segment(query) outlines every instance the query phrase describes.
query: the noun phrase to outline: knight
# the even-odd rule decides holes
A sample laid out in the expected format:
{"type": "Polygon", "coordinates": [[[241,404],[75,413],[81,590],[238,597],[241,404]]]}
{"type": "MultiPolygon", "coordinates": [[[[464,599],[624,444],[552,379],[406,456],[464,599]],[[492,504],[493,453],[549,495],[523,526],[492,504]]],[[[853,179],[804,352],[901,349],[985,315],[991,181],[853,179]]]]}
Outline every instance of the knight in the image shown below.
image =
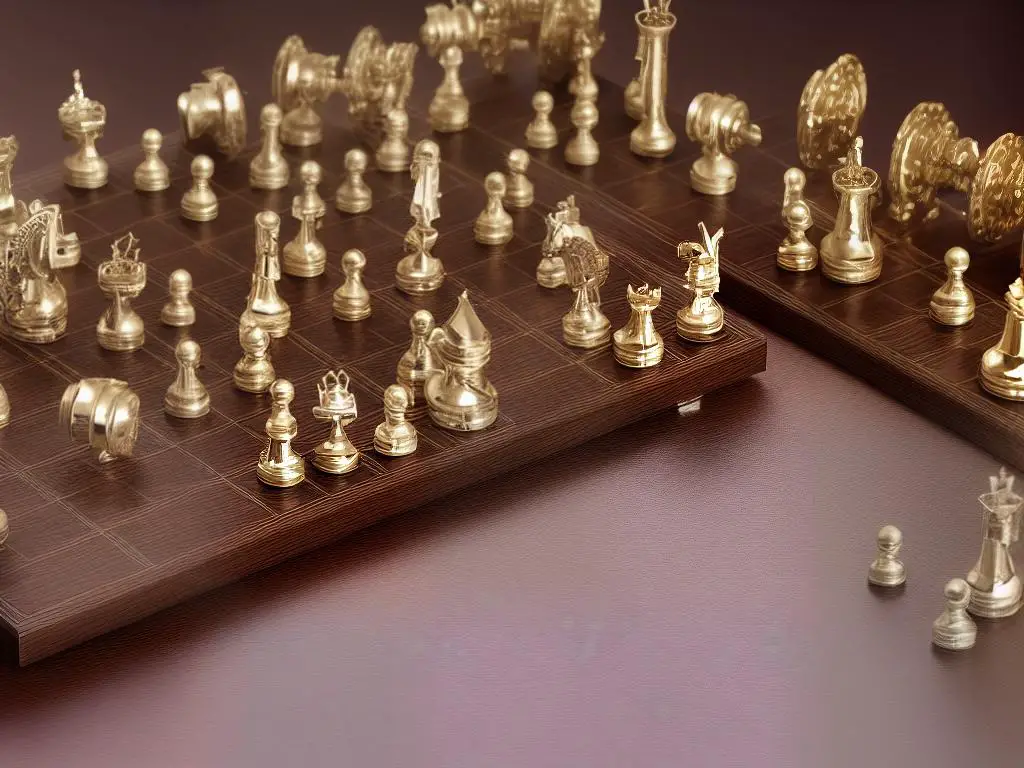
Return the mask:
{"type": "Polygon", "coordinates": [[[719,244],[725,232],[721,227],[714,235],[710,235],[704,223],[699,222],[700,242],[681,242],[677,248],[677,255],[687,262],[687,285],[693,296],[691,303],[677,312],[676,322],[677,332],[681,338],[695,342],[709,342],[717,339],[724,325],[724,311],[714,297],[720,285],[719,264],[719,244]]]}
{"type": "Polygon", "coordinates": [[[542,258],[538,265],[536,272],[537,283],[543,287],[556,288],[565,284],[566,280],[564,260],[557,253],[565,238],[572,236],[581,237],[592,244],[596,244],[590,228],[580,224],[580,212],[576,205],[574,196],[570,195],[566,200],[559,201],[555,211],[547,214],[545,221],[547,229],[546,237],[541,247],[542,258]]]}
{"type": "Polygon", "coordinates": [[[0,264],[0,300],[2,304],[4,325],[7,332],[18,340],[40,344],[53,342],[65,333],[67,326],[68,305],[66,291],[54,272],[53,262],[57,254],[60,216],[60,207],[56,205],[40,205],[32,213],[20,200],[16,205],[17,230],[6,244],[6,252],[0,264]]]}

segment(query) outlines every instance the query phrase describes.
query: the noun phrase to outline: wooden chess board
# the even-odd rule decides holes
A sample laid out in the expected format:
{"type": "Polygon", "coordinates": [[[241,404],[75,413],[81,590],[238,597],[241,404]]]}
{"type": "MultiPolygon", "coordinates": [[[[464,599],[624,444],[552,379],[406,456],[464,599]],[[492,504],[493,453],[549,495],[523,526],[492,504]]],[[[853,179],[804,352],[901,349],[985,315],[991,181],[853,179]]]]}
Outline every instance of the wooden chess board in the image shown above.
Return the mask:
{"type": "MultiPolygon", "coordinates": [[[[110,184],[94,193],[64,188],[57,168],[14,181],[17,196],[62,204],[66,229],[82,239],[82,263],[62,273],[70,304],[69,333],[55,343],[41,347],[0,340],[0,378],[12,402],[12,423],[0,433],[0,485],[12,528],[8,546],[0,555],[0,615],[23,665],[432,499],[545,456],[765,369],[766,343],[762,334],[729,309],[722,339],[709,345],[686,344],[674,333],[674,314],[688,299],[673,239],[656,236],[643,217],[595,191],[601,186],[670,169],[671,163],[652,165],[628,153],[628,125],[612,120],[597,130],[603,154],[600,166],[580,172],[563,167],[559,151],[537,154],[531,169],[537,200],[530,210],[514,211],[516,238],[504,248],[487,248],[473,241],[472,224],[485,202],[482,181],[520,141],[534,84],[511,80],[499,88],[470,89],[477,126],[462,134],[438,138],[443,156],[439,255],[449,275],[439,292],[416,299],[397,292],[392,281],[406,228],[412,184],[407,174],[367,174],[376,202],[365,216],[345,216],[330,207],[320,236],[329,251],[328,273],[317,279],[284,278],[277,287],[292,308],[291,332],[270,347],[277,373],[296,384],[297,447],[307,454],[327,435],[327,425],[313,420],[317,381],[328,369],[342,367],[349,373],[361,416],[347,429],[355,445],[366,452],[357,471],[338,477],[319,473],[307,462],[307,481],[289,490],[265,488],[255,478],[269,398],[238,392],[230,376],[238,356],[237,323],[247,295],[253,263],[253,216],[265,206],[282,212],[282,245],[298,228],[287,212],[296,187],[276,193],[254,192],[247,184],[248,160],[255,148],[232,164],[220,163],[213,178],[221,209],[215,221],[198,225],[181,220],[177,207],[188,182],[189,153],[169,136],[162,154],[172,169],[173,185],[166,193],[143,195],[132,191],[131,171],[140,158],[137,147],[110,155],[110,184]],[[382,419],[382,393],[394,381],[396,363],[409,342],[408,318],[423,306],[444,323],[464,287],[494,340],[489,376],[500,393],[500,414],[495,425],[478,433],[456,435],[418,418],[419,448],[412,456],[391,460],[372,452],[372,430],[382,419]],[[540,289],[533,276],[545,230],[543,214],[574,193],[584,218],[612,258],[602,305],[616,329],[627,319],[626,284],[648,282],[663,286],[663,299],[654,319],[667,344],[664,361],[655,368],[637,372],[615,364],[609,348],[584,352],[562,344],[559,319],[572,303],[569,291],[540,289]],[[127,380],[141,398],[143,419],[134,458],[101,465],[57,426],[57,404],[67,384],[89,376],[111,376],[127,380]],[[94,274],[114,238],[130,230],[139,238],[149,275],[149,286],[134,304],[146,322],[147,344],[135,353],[107,353],[96,342],[95,325],[105,305],[94,274]],[[184,332],[202,344],[201,378],[211,393],[213,411],[199,420],[178,420],[162,413],[163,394],[174,377],[173,347],[184,332]],[[367,254],[365,281],[372,293],[373,315],[358,324],[332,319],[331,294],[341,281],[340,255],[355,246],[367,254]],[[198,319],[190,330],[163,327],[158,320],[169,274],[178,267],[191,271],[198,319]]],[[[345,150],[358,144],[341,120],[310,155],[324,159],[323,197],[332,204],[345,150]]],[[[427,135],[421,103],[412,114],[412,138],[427,135]]],[[[554,117],[565,127],[567,112],[561,107],[554,117]]]]}

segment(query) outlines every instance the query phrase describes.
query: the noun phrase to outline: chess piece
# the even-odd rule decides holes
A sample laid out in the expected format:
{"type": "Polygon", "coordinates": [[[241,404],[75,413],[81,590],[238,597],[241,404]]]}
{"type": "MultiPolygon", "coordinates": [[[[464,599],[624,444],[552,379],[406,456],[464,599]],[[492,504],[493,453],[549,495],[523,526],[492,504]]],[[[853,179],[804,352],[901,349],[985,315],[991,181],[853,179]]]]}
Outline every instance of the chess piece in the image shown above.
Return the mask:
{"type": "Polygon", "coordinates": [[[170,177],[169,168],[159,155],[163,140],[161,132],[156,129],[150,128],[143,132],[141,140],[141,148],[145,158],[134,170],[133,179],[136,190],[144,192],[156,192],[166,190],[170,185],[170,177]]]}
{"type": "Polygon", "coordinates": [[[690,140],[701,144],[703,155],[693,163],[690,172],[691,185],[694,190],[705,195],[726,195],[735,189],[739,165],[728,156],[744,145],[759,146],[762,140],[761,128],[751,122],[747,105],[731,94],[701,93],[694,98],[688,109],[686,123],[686,132],[690,140]]]}
{"type": "MultiPolygon", "coordinates": [[[[377,28],[369,26],[360,30],[351,46],[344,66],[340,89],[348,99],[348,120],[368,142],[374,145],[379,141],[382,125],[394,110],[405,114],[407,101],[413,85],[413,69],[419,46],[414,42],[386,44],[377,28]]],[[[407,133],[407,128],[402,133],[403,143],[407,133]]]]}
{"type": "Polygon", "coordinates": [[[592,71],[592,60],[598,49],[584,29],[580,28],[573,33],[576,52],[575,62],[576,70],[568,85],[568,92],[577,99],[587,101],[596,102],[599,94],[599,88],[592,71]]]}
{"type": "Polygon", "coordinates": [[[341,262],[341,267],[345,278],[343,284],[334,292],[332,305],[334,317],[340,320],[349,321],[360,321],[370,316],[372,311],[370,295],[363,282],[362,276],[367,261],[361,250],[351,249],[344,253],[341,262]]]}
{"type": "Polygon", "coordinates": [[[0,551],[2,551],[9,537],[10,529],[8,516],[4,510],[0,508],[0,551]]]}
{"type": "Polygon", "coordinates": [[[708,342],[716,340],[724,326],[724,311],[714,297],[720,286],[719,263],[719,244],[725,232],[721,227],[713,236],[709,234],[704,222],[698,224],[702,242],[681,242],[677,248],[677,256],[687,261],[687,286],[693,294],[691,303],[677,312],[676,321],[677,334],[683,339],[694,342],[708,342]]]}
{"type": "Polygon", "coordinates": [[[292,487],[302,482],[305,477],[305,463],[301,454],[295,452],[291,444],[298,433],[298,424],[290,410],[290,405],[294,398],[294,388],[291,382],[285,379],[277,379],[271,385],[269,390],[272,402],[270,416],[265,424],[265,431],[268,438],[267,447],[261,452],[257,467],[257,478],[265,485],[282,488],[292,487]]]}
{"type": "Polygon", "coordinates": [[[261,393],[266,392],[275,379],[276,374],[269,355],[270,337],[265,330],[256,325],[240,325],[239,332],[239,342],[244,354],[233,369],[233,382],[239,390],[251,393],[261,393]]]}
{"type": "Polygon", "coordinates": [[[832,183],[839,200],[839,207],[833,230],[823,238],[820,251],[822,274],[833,281],[846,284],[860,284],[876,280],[882,271],[883,243],[872,227],[871,216],[873,201],[880,188],[879,176],[875,171],[862,165],[862,139],[857,137],[844,166],[832,173],[832,183]]]}
{"type": "Polygon", "coordinates": [[[100,264],[97,273],[97,282],[104,295],[112,299],[112,303],[101,317],[97,325],[97,340],[102,348],[112,351],[133,351],[143,346],[145,339],[144,322],[129,302],[140,295],[146,284],[146,265],[138,259],[140,250],[137,240],[131,232],[113,242],[111,259],[100,264]]]}
{"type": "Polygon", "coordinates": [[[406,411],[412,403],[408,390],[403,385],[395,384],[386,388],[384,396],[384,421],[377,425],[374,434],[374,448],[381,456],[398,457],[409,455],[416,450],[418,442],[418,434],[415,426],[406,419],[406,411]]]}
{"type": "Polygon", "coordinates": [[[930,316],[934,321],[943,325],[956,327],[969,323],[975,316],[975,301],[972,291],[964,282],[963,275],[970,265],[970,256],[964,248],[954,247],[946,252],[944,260],[947,271],[947,278],[944,284],[932,294],[929,309],[930,316]]]}
{"type": "Polygon", "coordinates": [[[313,408],[313,416],[319,420],[330,421],[332,426],[329,437],[315,448],[313,461],[313,465],[322,472],[339,475],[354,471],[357,467],[360,454],[345,433],[344,428],[358,417],[355,397],[349,390],[349,377],[342,369],[337,372],[329,371],[317,386],[320,404],[313,408]]]}
{"type": "Polygon", "coordinates": [[[342,84],[337,72],[340,61],[340,55],[325,55],[307,50],[301,37],[292,34],[283,43],[275,59],[272,75],[272,90],[274,99],[284,114],[281,135],[282,142],[290,146],[307,147],[321,143],[323,139],[323,122],[318,110],[334,92],[341,90],[342,84]]]}
{"type": "Polygon", "coordinates": [[[274,190],[285,188],[290,181],[290,171],[287,160],[283,154],[280,136],[280,128],[283,117],[281,108],[276,104],[271,103],[264,106],[260,113],[261,145],[258,154],[251,159],[249,166],[249,183],[253,189],[274,190]]]}
{"type": "Polygon", "coordinates": [[[577,99],[570,113],[570,121],[576,130],[575,134],[568,142],[565,149],[565,161],[572,165],[586,167],[596,165],[599,160],[600,154],[599,145],[591,132],[598,122],[598,110],[594,102],[577,99]]]}
{"type": "Polygon", "coordinates": [[[465,130],[469,125],[469,102],[464,92],[459,76],[459,71],[463,61],[463,54],[460,46],[452,45],[445,48],[439,56],[439,62],[444,70],[444,77],[441,84],[437,89],[428,109],[428,116],[431,128],[440,133],[453,133],[465,130]]]}
{"type": "Polygon", "coordinates": [[[419,309],[410,318],[411,345],[402,356],[397,365],[397,381],[409,391],[410,397],[409,407],[423,403],[423,383],[431,374],[441,369],[440,365],[435,363],[432,350],[428,342],[435,327],[434,318],[428,310],[419,309]]]}
{"type": "Polygon", "coordinates": [[[178,342],[175,352],[178,368],[175,380],[167,389],[164,400],[164,411],[170,416],[186,419],[200,418],[210,412],[210,395],[198,377],[197,371],[201,357],[201,350],[199,344],[187,338],[178,342]]]}
{"type": "Polygon", "coordinates": [[[902,541],[902,532],[894,525],[884,525],[877,534],[877,555],[870,565],[868,575],[868,580],[870,584],[883,587],[895,587],[904,584],[906,580],[906,569],[899,557],[902,541]]]}
{"type": "Polygon", "coordinates": [[[405,235],[404,244],[406,254],[396,265],[395,282],[398,289],[409,294],[418,295],[436,290],[443,283],[445,272],[441,260],[430,253],[438,240],[438,231],[431,225],[440,217],[439,200],[440,149],[432,140],[422,140],[416,145],[410,170],[415,186],[409,211],[414,223],[405,235]]]}
{"type": "Polygon", "coordinates": [[[1010,549],[1019,537],[1022,498],[1013,491],[1014,476],[1001,467],[998,476],[990,477],[990,492],[980,495],[979,500],[984,510],[984,535],[981,552],[975,565],[965,578],[971,589],[968,610],[976,616],[987,618],[1000,618],[1012,615],[1020,609],[1022,595],[1022,584],[1020,578],[1016,575],[1010,549]]]}
{"type": "Polygon", "coordinates": [[[512,218],[504,208],[502,200],[507,190],[505,176],[497,172],[491,172],[485,179],[484,186],[487,199],[485,207],[474,223],[474,235],[476,242],[486,245],[499,246],[509,243],[514,235],[512,218]]]}
{"type": "Polygon", "coordinates": [[[345,153],[344,163],[346,174],[344,179],[337,189],[335,200],[337,209],[347,214],[359,214],[370,210],[373,203],[372,190],[363,177],[368,167],[368,157],[362,149],[351,149],[345,153]]]}
{"type": "Polygon", "coordinates": [[[409,148],[408,141],[409,119],[407,113],[403,110],[393,110],[386,115],[384,137],[375,154],[376,166],[379,171],[396,173],[406,171],[409,166],[409,148]]]}
{"type": "MultiPolygon", "coordinates": [[[[1003,332],[999,342],[983,354],[980,367],[980,381],[984,389],[993,395],[1009,400],[1024,401],[1024,283],[1019,277],[1009,287],[1004,297],[1007,306],[1003,332]]],[[[1024,242],[1022,242],[1021,261],[1024,266],[1024,242]]]]}
{"type": "Polygon", "coordinates": [[[662,361],[664,353],[664,343],[662,337],[654,327],[651,315],[660,303],[661,295],[661,288],[650,289],[646,283],[635,290],[631,284],[627,287],[627,300],[631,309],[630,316],[625,326],[613,333],[613,353],[617,362],[629,368],[646,368],[654,366],[662,361]]]}
{"type": "Polygon", "coordinates": [[[306,160],[300,167],[300,177],[303,187],[302,192],[294,197],[291,210],[292,216],[300,222],[299,233],[284,246],[282,256],[282,269],[284,273],[298,277],[315,277],[324,273],[326,266],[326,247],[317,239],[316,230],[321,228],[326,209],[325,204],[317,190],[322,177],[321,166],[313,160],[306,160]]]}
{"type": "Polygon", "coordinates": [[[15,197],[12,184],[12,170],[20,145],[16,137],[12,135],[5,137],[0,137],[0,240],[8,240],[13,237],[18,228],[15,197]]]}
{"type": "Polygon", "coordinates": [[[76,69],[73,73],[74,91],[59,107],[58,116],[65,138],[77,141],[78,151],[64,159],[63,182],[72,187],[91,190],[105,186],[108,180],[108,163],[99,155],[95,143],[103,134],[106,123],[106,111],[104,105],[86,96],[81,81],[80,71],[76,69]]]}
{"type": "Polygon", "coordinates": [[[181,214],[183,218],[197,222],[209,222],[217,217],[219,210],[218,199],[210,183],[214,172],[214,164],[211,158],[205,155],[196,155],[191,162],[190,169],[193,181],[192,185],[184,194],[181,201],[181,214]]]}
{"type": "Polygon", "coordinates": [[[656,0],[644,4],[645,8],[634,15],[638,31],[638,57],[641,62],[640,82],[642,106],[638,112],[641,123],[630,133],[630,148],[633,153],[645,157],[660,158],[668,156],[675,148],[676,136],[668,123],[665,111],[667,87],[668,39],[676,24],[676,16],[669,11],[670,0],[656,0]]]}
{"type": "MultiPolygon", "coordinates": [[[[624,110],[628,117],[634,120],[639,121],[643,119],[643,104],[644,90],[640,79],[643,69],[642,49],[638,46],[638,51],[635,58],[641,62],[641,71],[640,75],[629,82],[624,90],[624,110]]],[[[644,42],[641,39],[640,46],[644,42]]]]}
{"type": "Polygon", "coordinates": [[[11,416],[10,401],[5,389],[0,384],[0,430],[9,424],[11,416]]]}
{"type": "Polygon", "coordinates": [[[276,283],[281,278],[281,272],[278,247],[280,217],[272,211],[262,211],[255,216],[255,244],[256,262],[246,308],[242,316],[242,324],[255,324],[261,327],[273,338],[283,338],[287,333],[290,325],[291,313],[289,305],[277,294],[276,283]]]}
{"type": "Polygon", "coordinates": [[[584,349],[594,348],[607,344],[611,337],[610,321],[600,309],[599,287],[607,280],[609,266],[607,254],[585,238],[570,236],[563,241],[557,255],[561,257],[565,266],[566,282],[573,292],[573,306],[562,318],[563,339],[567,345],[584,349]]]}
{"type": "Polygon", "coordinates": [[[205,135],[212,137],[219,151],[229,160],[234,158],[246,147],[247,122],[243,95],[234,78],[219,67],[203,70],[204,82],[191,84],[190,89],[178,96],[177,107],[183,132],[188,140],[194,140],[205,135]]]}
{"type": "Polygon", "coordinates": [[[522,209],[530,207],[534,201],[534,188],[533,184],[526,175],[530,164],[530,155],[523,149],[514,149],[509,152],[507,159],[507,188],[504,198],[504,202],[513,207],[522,209]]]}
{"type": "Polygon", "coordinates": [[[139,425],[140,400],[124,381],[108,378],[87,378],[68,386],[62,396],[59,408],[59,424],[74,442],[87,442],[95,458],[102,463],[110,462],[117,458],[131,457],[137,437],[139,425]]]}
{"type": "Polygon", "coordinates": [[[66,291],[55,271],[55,261],[58,257],[61,214],[59,205],[44,205],[39,201],[34,201],[27,207],[22,200],[16,204],[15,232],[10,239],[0,243],[0,253],[7,252],[0,273],[0,292],[5,330],[10,336],[20,341],[36,344],[52,343],[66,332],[68,319],[68,304],[66,291]]]}
{"type": "MultiPolygon", "coordinates": [[[[73,267],[80,263],[81,251],[81,245],[77,233],[65,233],[62,214],[58,212],[56,227],[56,249],[50,260],[53,269],[61,269],[73,267]]],[[[29,205],[29,211],[30,215],[43,207],[42,200],[33,200],[29,205]]]]}
{"type": "Polygon", "coordinates": [[[542,257],[536,269],[536,280],[539,285],[548,288],[557,288],[566,283],[565,264],[559,252],[564,240],[570,237],[581,237],[596,246],[596,242],[589,227],[580,224],[580,216],[574,197],[570,195],[567,199],[558,203],[555,211],[547,214],[545,220],[547,231],[541,247],[542,257]]]}
{"type": "Polygon", "coordinates": [[[484,429],[494,422],[498,414],[498,393],[486,376],[486,366],[490,358],[491,338],[469,301],[468,294],[464,291],[459,298],[457,307],[444,325],[433,329],[429,341],[432,354],[440,369],[428,375],[423,384],[424,399],[431,419],[440,427],[455,431],[475,431],[484,429]]]}
{"type": "Polygon", "coordinates": [[[558,143],[558,132],[550,117],[554,107],[554,99],[548,91],[537,91],[532,98],[532,107],[535,113],[534,117],[528,125],[525,132],[526,143],[531,148],[544,150],[554,148],[558,143]]]}
{"type": "Polygon", "coordinates": [[[953,578],[944,586],[945,609],[932,624],[932,641],[934,645],[947,650],[964,650],[974,646],[977,633],[977,626],[966,610],[970,600],[971,588],[963,579],[953,578]]]}
{"type": "Polygon", "coordinates": [[[797,125],[797,142],[801,164],[810,169],[827,168],[838,164],[846,157],[856,136],[860,120],[866,107],[867,92],[865,71],[859,59],[851,54],[843,54],[825,70],[817,70],[806,83],[800,98],[797,125]]]}
{"type": "Polygon", "coordinates": [[[183,327],[190,326],[195,323],[196,315],[195,309],[190,300],[189,295],[192,288],[192,279],[190,273],[183,269],[176,269],[171,273],[168,285],[169,299],[161,309],[161,322],[165,325],[173,327],[183,327]]]}
{"type": "Polygon", "coordinates": [[[790,168],[784,174],[785,193],[781,217],[788,228],[788,233],[778,248],[777,263],[780,268],[795,272],[802,272],[812,270],[818,265],[818,249],[807,239],[806,232],[814,224],[810,208],[803,197],[806,180],[805,174],[799,168],[790,168]]]}

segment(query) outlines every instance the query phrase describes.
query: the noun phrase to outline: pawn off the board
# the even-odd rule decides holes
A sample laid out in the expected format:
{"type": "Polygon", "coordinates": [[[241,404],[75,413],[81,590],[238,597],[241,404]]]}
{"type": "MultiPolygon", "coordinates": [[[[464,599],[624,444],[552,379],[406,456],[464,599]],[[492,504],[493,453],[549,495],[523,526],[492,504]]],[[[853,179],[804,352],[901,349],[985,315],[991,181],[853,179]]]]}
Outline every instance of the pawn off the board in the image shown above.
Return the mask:
{"type": "Polygon", "coordinates": [[[532,105],[535,115],[527,127],[525,132],[526,144],[531,148],[544,150],[554,148],[558,143],[558,135],[557,130],[550,117],[554,107],[554,99],[548,91],[537,91],[532,98],[532,105]]]}
{"type": "Polygon", "coordinates": [[[476,242],[484,245],[499,246],[509,243],[514,235],[512,218],[504,208],[502,201],[507,191],[505,176],[497,172],[491,172],[485,179],[484,187],[487,198],[486,206],[476,220],[474,226],[474,235],[476,242]]]}
{"type": "Polygon", "coordinates": [[[507,160],[507,167],[508,171],[506,192],[504,198],[504,202],[513,207],[521,209],[529,208],[534,203],[534,188],[533,184],[526,175],[530,164],[530,155],[523,149],[514,149],[509,152],[507,160]]]}
{"type": "Polygon", "coordinates": [[[902,533],[895,525],[885,525],[879,531],[877,537],[877,553],[876,557],[869,566],[868,579],[870,584],[882,587],[894,587],[902,585],[906,580],[906,569],[903,563],[899,558],[900,549],[902,544],[902,533]]]}
{"type": "Polygon", "coordinates": [[[343,283],[333,294],[332,306],[334,317],[344,321],[360,321],[370,316],[372,312],[371,297],[363,282],[362,276],[366,263],[365,255],[359,249],[352,249],[342,254],[341,267],[345,278],[343,283]]]}
{"type": "Polygon", "coordinates": [[[388,113],[385,119],[385,133],[384,138],[377,150],[375,156],[376,166],[379,171],[395,173],[405,172],[409,167],[409,155],[410,151],[408,142],[409,120],[407,113],[403,110],[395,109],[388,113]]]}
{"type": "Polygon", "coordinates": [[[336,372],[328,371],[317,385],[319,404],[313,408],[313,416],[319,420],[331,422],[331,432],[327,439],[315,448],[313,463],[316,468],[328,474],[344,474],[357,469],[360,454],[346,435],[344,428],[358,417],[355,396],[349,390],[349,377],[342,369],[336,372]]]}
{"type": "Polygon", "coordinates": [[[627,300],[631,309],[630,316],[625,326],[613,333],[613,353],[616,361],[627,367],[636,368],[645,368],[654,366],[661,362],[664,354],[664,341],[654,326],[651,313],[660,305],[661,288],[650,288],[645,283],[635,290],[631,284],[627,286],[627,300]]]}
{"type": "Polygon", "coordinates": [[[964,650],[974,646],[977,634],[977,626],[967,611],[972,588],[963,579],[953,578],[944,587],[945,609],[933,623],[932,630],[932,642],[938,647],[948,650],[964,650]]]}
{"type": "Polygon", "coordinates": [[[206,155],[198,155],[192,160],[190,168],[193,181],[192,185],[184,194],[181,201],[181,214],[183,218],[197,222],[206,222],[211,221],[217,217],[219,209],[218,199],[210,183],[214,173],[214,161],[206,155]]]}
{"type": "Polygon", "coordinates": [[[397,381],[410,392],[410,406],[421,404],[423,397],[423,384],[427,377],[436,371],[438,367],[434,360],[432,351],[428,342],[435,327],[434,318],[428,310],[420,309],[415,312],[409,322],[411,338],[410,345],[397,364],[397,381]]]}
{"type": "Polygon", "coordinates": [[[336,207],[339,211],[350,214],[357,214],[371,210],[373,199],[372,190],[363,178],[368,166],[368,157],[362,149],[352,149],[345,153],[344,164],[346,174],[344,179],[337,189],[335,199],[336,207]]]}
{"type": "Polygon", "coordinates": [[[280,128],[283,117],[282,109],[275,103],[264,105],[260,113],[261,145],[258,154],[250,161],[249,172],[250,186],[255,189],[272,190],[282,189],[288,185],[290,177],[290,170],[282,149],[280,138],[280,128]]]}
{"type": "Polygon", "coordinates": [[[409,455],[416,450],[418,442],[418,434],[415,426],[406,419],[406,412],[412,403],[408,390],[400,384],[392,384],[386,390],[384,396],[384,421],[375,427],[374,440],[374,450],[383,456],[396,457],[409,455]]]}
{"type": "Polygon", "coordinates": [[[317,239],[316,231],[321,228],[326,209],[325,204],[317,190],[322,177],[321,165],[310,160],[302,163],[300,170],[300,176],[303,187],[302,192],[294,197],[291,211],[293,218],[299,221],[299,230],[296,236],[284,246],[282,254],[282,271],[286,274],[298,277],[315,277],[324,273],[326,266],[326,247],[317,239]]]}
{"type": "Polygon", "coordinates": [[[171,416],[184,419],[200,418],[210,412],[210,395],[198,377],[197,370],[201,357],[201,351],[199,345],[191,339],[184,339],[178,343],[175,352],[178,368],[175,380],[167,389],[164,401],[164,411],[171,416]]]}
{"type": "Polygon", "coordinates": [[[135,188],[142,192],[156,192],[166,190],[170,185],[170,173],[168,167],[160,157],[159,153],[163,141],[163,137],[159,130],[150,128],[142,133],[141,146],[145,159],[134,169],[133,178],[135,188]]]}
{"type": "Polygon", "coordinates": [[[944,260],[947,271],[947,280],[931,297],[929,309],[930,317],[939,324],[954,327],[965,325],[973,319],[975,314],[975,300],[972,292],[963,279],[964,272],[968,269],[970,262],[969,253],[964,249],[957,246],[946,251],[944,260]]]}
{"type": "Polygon", "coordinates": [[[978,499],[983,507],[984,535],[981,551],[976,563],[965,578],[971,589],[968,610],[976,616],[992,619],[1011,616],[1020,609],[1024,587],[1016,573],[1010,547],[1018,540],[1023,499],[1013,491],[1014,477],[1001,467],[998,475],[989,477],[990,490],[978,499]]]}
{"type": "Polygon", "coordinates": [[[251,393],[265,393],[277,377],[269,354],[270,338],[266,331],[256,325],[240,326],[239,341],[244,355],[236,364],[233,370],[233,382],[239,390],[251,393]]]}
{"type": "Polygon", "coordinates": [[[285,488],[300,484],[305,479],[305,463],[303,457],[293,449],[292,444],[298,433],[297,421],[290,410],[290,405],[294,398],[294,388],[291,382],[284,379],[276,379],[269,388],[272,403],[270,416],[264,425],[268,441],[267,447],[261,452],[257,466],[257,479],[268,486],[285,488]]]}
{"type": "Polygon", "coordinates": [[[172,327],[186,327],[195,324],[196,314],[195,309],[190,300],[189,295],[192,289],[192,279],[190,273],[183,269],[176,269],[170,275],[168,285],[169,300],[162,307],[160,317],[162,324],[172,327]]]}

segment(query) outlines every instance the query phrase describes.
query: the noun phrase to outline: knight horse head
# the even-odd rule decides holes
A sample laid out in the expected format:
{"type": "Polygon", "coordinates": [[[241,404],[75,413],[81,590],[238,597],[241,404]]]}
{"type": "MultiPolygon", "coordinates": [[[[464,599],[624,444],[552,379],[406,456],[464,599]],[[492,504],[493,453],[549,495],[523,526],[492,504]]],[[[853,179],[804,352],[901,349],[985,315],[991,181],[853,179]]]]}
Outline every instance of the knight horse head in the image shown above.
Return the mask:
{"type": "Polygon", "coordinates": [[[724,228],[719,228],[714,235],[710,235],[704,223],[700,222],[698,226],[701,237],[701,242],[681,242],[677,247],[677,253],[678,257],[687,261],[687,277],[690,288],[696,292],[709,289],[713,292],[717,291],[719,284],[719,244],[724,235],[724,228]]]}

